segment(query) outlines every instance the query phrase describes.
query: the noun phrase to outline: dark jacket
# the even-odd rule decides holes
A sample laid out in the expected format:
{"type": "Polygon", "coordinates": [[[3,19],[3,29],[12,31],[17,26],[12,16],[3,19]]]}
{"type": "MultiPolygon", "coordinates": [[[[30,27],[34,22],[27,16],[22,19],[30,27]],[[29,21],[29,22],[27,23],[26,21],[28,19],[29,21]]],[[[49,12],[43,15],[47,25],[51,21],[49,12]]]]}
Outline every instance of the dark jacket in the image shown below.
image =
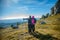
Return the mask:
{"type": "Polygon", "coordinates": [[[28,21],[28,25],[31,25],[32,21],[31,23],[31,18],[29,18],[28,21]]]}

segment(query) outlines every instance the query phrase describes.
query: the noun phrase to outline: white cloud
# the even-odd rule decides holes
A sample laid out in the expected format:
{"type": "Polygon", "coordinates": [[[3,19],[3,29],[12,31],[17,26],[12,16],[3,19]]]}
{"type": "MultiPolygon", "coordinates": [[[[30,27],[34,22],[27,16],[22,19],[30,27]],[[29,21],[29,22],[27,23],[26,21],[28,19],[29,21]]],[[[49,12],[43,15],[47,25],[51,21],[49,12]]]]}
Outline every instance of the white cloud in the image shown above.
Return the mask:
{"type": "Polygon", "coordinates": [[[27,6],[23,6],[21,7],[17,7],[17,10],[26,11],[28,11],[29,10],[27,6]]]}
{"type": "Polygon", "coordinates": [[[21,0],[19,1],[25,4],[30,4],[41,5],[45,4],[48,0],[41,0],[43,1],[35,0],[21,0]]]}
{"type": "Polygon", "coordinates": [[[19,13],[21,14],[12,13],[12,15],[8,15],[1,18],[0,19],[0,20],[4,20],[13,19],[17,19],[28,18],[29,15],[27,14],[19,13]]]}
{"type": "Polygon", "coordinates": [[[38,0],[4,0],[4,4],[6,5],[3,6],[10,7],[13,5],[11,4],[16,4],[20,2],[20,3],[29,4],[41,5],[45,4],[48,0],[43,0],[42,2],[38,2],[38,0]]]}
{"type": "Polygon", "coordinates": [[[20,14],[17,14],[13,15],[7,16],[0,18],[0,20],[6,20],[13,19],[17,19],[28,18],[28,15],[20,14]]]}
{"type": "Polygon", "coordinates": [[[11,4],[16,4],[20,1],[18,0],[3,0],[4,6],[5,7],[11,7],[13,5],[11,4]]]}
{"type": "Polygon", "coordinates": [[[34,14],[30,16],[34,16],[36,18],[41,18],[42,15],[37,14],[34,14]]]}
{"type": "MultiPolygon", "coordinates": [[[[11,16],[3,18],[0,18],[0,20],[6,20],[13,19],[17,19],[28,18],[30,16],[25,16],[21,15],[23,16],[15,16],[11,17],[11,16]]],[[[41,16],[35,16],[35,18],[41,18],[41,16]]]]}
{"type": "MultiPolygon", "coordinates": [[[[27,18],[31,15],[27,14],[24,14],[23,13],[19,14],[13,14],[9,16],[10,15],[0,18],[0,20],[5,20],[14,19],[18,19],[27,18]]],[[[41,15],[32,15],[30,16],[35,16],[35,18],[41,18],[41,15]]]]}
{"type": "Polygon", "coordinates": [[[4,0],[4,7],[10,7],[11,3],[11,1],[9,0],[4,0]]]}
{"type": "Polygon", "coordinates": [[[20,1],[18,0],[11,0],[11,2],[18,3],[20,1]]]}
{"type": "Polygon", "coordinates": [[[0,20],[4,20],[11,19],[17,19],[26,18],[30,15],[27,14],[28,9],[29,10],[27,6],[24,6],[20,7],[16,7],[16,9],[14,10],[17,10],[12,12],[8,13],[8,15],[1,18],[0,20]]]}
{"type": "Polygon", "coordinates": [[[47,1],[48,3],[48,0],[44,0],[41,2],[37,4],[40,5],[44,5],[47,1]]]}
{"type": "Polygon", "coordinates": [[[41,18],[41,16],[36,15],[35,18],[41,18]]]}
{"type": "Polygon", "coordinates": [[[33,4],[37,1],[31,0],[24,0],[23,2],[26,4],[33,4]]]}

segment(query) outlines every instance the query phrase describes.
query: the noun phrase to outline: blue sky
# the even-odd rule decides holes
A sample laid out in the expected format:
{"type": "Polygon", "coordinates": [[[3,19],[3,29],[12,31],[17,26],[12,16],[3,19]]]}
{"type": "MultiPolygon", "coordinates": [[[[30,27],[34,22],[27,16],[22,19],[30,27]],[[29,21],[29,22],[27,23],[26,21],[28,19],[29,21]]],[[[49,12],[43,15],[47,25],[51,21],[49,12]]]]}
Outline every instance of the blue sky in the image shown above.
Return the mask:
{"type": "Polygon", "coordinates": [[[30,15],[34,15],[36,17],[42,17],[40,16],[47,14],[45,13],[50,13],[51,6],[52,7],[53,7],[57,1],[58,0],[0,0],[0,13],[1,11],[0,16],[1,21],[2,20],[9,19],[13,19],[26,18],[30,15]]]}

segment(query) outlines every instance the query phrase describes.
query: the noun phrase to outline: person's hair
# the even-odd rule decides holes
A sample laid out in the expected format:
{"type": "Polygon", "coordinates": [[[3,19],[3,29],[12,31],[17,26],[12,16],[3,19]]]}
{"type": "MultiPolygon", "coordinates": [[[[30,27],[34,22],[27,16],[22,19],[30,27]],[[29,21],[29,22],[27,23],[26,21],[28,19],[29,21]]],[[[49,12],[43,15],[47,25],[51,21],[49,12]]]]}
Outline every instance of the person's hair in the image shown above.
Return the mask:
{"type": "Polygon", "coordinates": [[[31,18],[31,16],[28,17],[31,18]]]}

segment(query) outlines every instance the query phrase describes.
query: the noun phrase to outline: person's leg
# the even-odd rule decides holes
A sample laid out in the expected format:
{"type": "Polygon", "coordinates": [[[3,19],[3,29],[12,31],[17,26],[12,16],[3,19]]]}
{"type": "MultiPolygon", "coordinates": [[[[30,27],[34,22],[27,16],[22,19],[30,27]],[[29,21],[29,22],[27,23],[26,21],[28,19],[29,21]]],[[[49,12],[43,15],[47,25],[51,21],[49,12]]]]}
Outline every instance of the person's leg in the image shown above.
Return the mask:
{"type": "Polygon", "coordinates": [[[30,25],[28,25],[28,31],[30,34],[31,30],[30,25]]]}
{"type": "Polygon", "coordinates": [[[33,33],[35,30],[35,25],[33,25],[33,33]]]}
{"type": "Polygon", "coordinates": [[[31,34],[31,28],[30,26],[29,31],[31,34]]]}
{"type": "Polygon", "coordinates": [[[30,25],[31,31],[32,34],[32,27],[34,26],[30,25]]]}
{"type": "Polygon", "coordinates": [[[33,34],[34,25],[32,25],[31,27],[31,31],[33,34]]]}
{"type": "Polygon", "coordinates": [[[29,29],[29,24],[28,27],[28,32],[30,32],[29,29]]]}

